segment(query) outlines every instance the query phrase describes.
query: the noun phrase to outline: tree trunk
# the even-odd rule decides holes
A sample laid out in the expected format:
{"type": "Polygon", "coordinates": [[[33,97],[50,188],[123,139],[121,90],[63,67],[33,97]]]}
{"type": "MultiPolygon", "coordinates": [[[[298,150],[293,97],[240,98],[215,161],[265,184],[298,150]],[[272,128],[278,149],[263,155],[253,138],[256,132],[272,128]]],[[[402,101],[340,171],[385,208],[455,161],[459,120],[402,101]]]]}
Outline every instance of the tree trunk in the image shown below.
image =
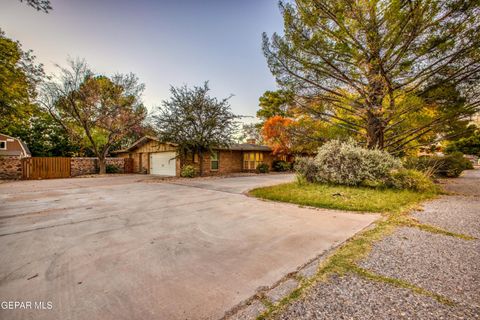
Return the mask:
{"type": "Polygon", "coordinates": [[[199,160],[199,175],[202,176],[203,176],[203,154],[202,150],[198,150],[199,160]]]}
{"type": "Polygon", "coordinates": [[[367,148],[372,149],[377,148],[384,149],[384,113],[383,104],[385,96],[387,92],[387,82],[383,73],[382,62],[380,51],[381,45],[380,27],[376,19],[377,15],[376,10],[376,5],[371,4],[367,6],[370,16],[368,23],[367,41],[368,53],[367,57],[368,69],[368,73],[367,104],[368,108],[367,117],[367,148]]]}
{"type": "Polygon", "coordinates": [[[99,162],[99,174],[105,174],[106,172],[106,159],[104,158],[100,158],[100,157],[98,158],[99,162]]]}
{"type": "Polygon", "coordinates": [[[384,127],[382,119],[370,112],[368,113],[367,136],[367,147],[370,149],[378,148],[379,149],[384,149],[384,127]]]}

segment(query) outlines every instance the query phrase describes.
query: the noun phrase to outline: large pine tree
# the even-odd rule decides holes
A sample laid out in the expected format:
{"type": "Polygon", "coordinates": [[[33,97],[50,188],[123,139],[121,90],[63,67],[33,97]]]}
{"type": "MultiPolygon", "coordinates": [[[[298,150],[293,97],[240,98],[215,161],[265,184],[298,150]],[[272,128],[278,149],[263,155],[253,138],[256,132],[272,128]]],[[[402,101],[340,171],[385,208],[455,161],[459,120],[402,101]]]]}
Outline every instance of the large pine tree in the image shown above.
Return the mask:
{"type": "Polygon", "coordinates": [[[284,20],[284,35],[274,34],[270,39],[265,33],[263,47],[270,68],[282,88],[293,91],[296,95],[296,103],[319,119],[333,123],[361,136],[369,147],[396,149],[403,147],[411,141],[436,132],[451,121],[465,118],[478,110],[479,100],[476,92],[480,71],[480,6],[479,1],[461,0],[298,0],[280,4],[284,20]],[[441,95],[437,99],[433,92],[441,92],[443,86],[460,91],[464,103],[453,105],[445,105],[446,101],[441,95]],[[408,128],[404,125],[414,120],[408,128]]]}

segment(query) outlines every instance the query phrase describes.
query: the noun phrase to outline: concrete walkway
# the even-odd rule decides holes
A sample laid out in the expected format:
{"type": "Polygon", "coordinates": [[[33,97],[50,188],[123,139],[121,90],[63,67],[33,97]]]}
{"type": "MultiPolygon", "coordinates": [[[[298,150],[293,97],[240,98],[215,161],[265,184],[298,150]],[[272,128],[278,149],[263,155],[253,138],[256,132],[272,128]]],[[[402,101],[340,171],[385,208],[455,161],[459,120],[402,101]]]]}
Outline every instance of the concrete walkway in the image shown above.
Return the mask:
{"type": "Polygon", "coordinates": [[[271,285],[310,260],[344,241],[373,222],[378,217],[330,210],[316,210],[285,204],[262,201],[245,196],[241,193],[256,186],[292,181],[292,175],[270,175],[250,177],[163,182],[155,182],[138,175],[115,177],[13,182],[0,184],[0,301],[39,302],[46,310],[32,308],[11,310],[0,309],[0,319],[216,319],[222,317],[226,311],[253,295],[259,287],[271,285]]]}
{"type": "Polygon", "coordinates": [[[422,222],[437,226],[454,232],[475,236],[477,240],[468,240],[426,232],[415,228],[400,228],[394,234],[375,244],[371,253],[359,266],[378,274],[407,282],[449,299],[454,305],[444,304],[428,296],[417,294],[410,290],[390,285],[384,282],[377,282],[365,279],[352,274],[342,277],[335,276],[311,288],[305,296],[286,307],[276,318],[281,319],[457,319],[480,319],[480,170],[465,171],[461,178],[449,180],[446,189],[457,194],[442,197],[424,204],[424,211],[415,212],[414,216],[422,222]]]}

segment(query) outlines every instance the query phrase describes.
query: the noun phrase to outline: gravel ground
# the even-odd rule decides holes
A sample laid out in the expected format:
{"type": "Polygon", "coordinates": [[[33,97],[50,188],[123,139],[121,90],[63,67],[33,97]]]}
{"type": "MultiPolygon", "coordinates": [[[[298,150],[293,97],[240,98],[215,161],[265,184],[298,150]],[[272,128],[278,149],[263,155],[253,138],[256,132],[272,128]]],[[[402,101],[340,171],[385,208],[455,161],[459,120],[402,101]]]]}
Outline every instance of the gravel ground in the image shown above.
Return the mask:
{"type": "Polygon", "coordinates": [[[423,223],[431,224],[453,232],[465,234],[480,238],[480,198],[459,196],[449,196],[436,200],[425,203],[423,211],[416,212],[411,216],[413,216],[423,223]]]}
{"type": "MultiPolygon", "coordinates": [[[[400,228],[394,234],[375,244],[371,253],[360,265],[379,274],[403,280],[444,296],[457,303],[453,306],[448,306],[428,297],[414,293],[410,290],[400,288],[384,283],[367,280],[354,275],[342,277],[334,276],[329,281],[316,284],[300,299],[294,301],[277,315],[275,319],[480,319],[480,240],[465,240],[426,232],[413,228],[400,228]]],[[[419,220],[454,232],[467,234],[480,238],[480,169],[465,172],[460,178],[446,182],[446,190],[456,193],[427,203],[424,211],[413,213],[419,220]]]]}
{"type": "Polygon", "coordinates": [[[428,202],[424,206],[424,210],[413,214],[419,221],[440,227],[448,230],[454,232],[467,234],[475,237],[480,238],[480,169],[465,171],[458,179],[443,180],[445,189],[459,195],[451,196],[447,196],[440,199],[428,202]]]}
{"type": "Polygon", "coordinates": [[[464,171],[460,177],[455,179],[445,179],[441,181],[445,184],[445,189],[450,192],[468,196],[480,197],[480,169],[476,168],[478,169],[472,170],[464,171]]]}
{"type": "Polygon", "coordinates": [[[458,307],[445,305],[425,296],[413,294],[410,290],[398,288],[384,283],[368,281],[353,275],[342,277],[333,277],[326,283],[321,283],[312,288],[304,299],[298,300],[289,305],[276,319],[369,319],[471,319],[480,319],[480,309],[468,306],[458,307]]]}
{"type": "Polygon", "coordinates": [[[447,297],[458,302],[463,302],[480,307],[480,240],[470,241],[426,232],[412,228],[401,228],[392,235],[374,245],[372,252],[366,260],[359,264],[363,267],[382,275],[403,280],[447,297]]]}

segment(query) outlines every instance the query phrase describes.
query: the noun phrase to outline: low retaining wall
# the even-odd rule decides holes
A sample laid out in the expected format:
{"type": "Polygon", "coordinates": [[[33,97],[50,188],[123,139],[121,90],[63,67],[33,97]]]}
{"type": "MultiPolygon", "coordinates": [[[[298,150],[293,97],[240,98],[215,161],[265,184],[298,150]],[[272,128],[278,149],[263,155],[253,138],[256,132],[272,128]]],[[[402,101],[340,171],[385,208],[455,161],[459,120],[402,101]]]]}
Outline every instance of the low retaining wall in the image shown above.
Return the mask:
{"type": "MultiPolygon", "coordinates": [[[[95,174],[99,172],[99,167],[98,158],[71,158],[71,176],[73,177],[82,175],[95,174]]],[[[112,166],[116,167],[117,173],[125,173],[125,161],[128,161],[128,159],[122,158],[106,158],[106,166],[112,166]]]]}
{"type": "Polygon", "coordinates": [[[22,161],[20,158],[16,157],[0,157],[0,179],[21,179],[22,177],[22,161]]]}
{"type": "MultiPolygon", "coordinates": [[[[23,170],[22,159],[15,157],[0,157],[0,179],[23,179],[23,170]]],[[[91,174],[97,174],[99,170],[98,158],[83,158],[70,158],[70,176],[73,177],[91,174]]],[[[107,158],[106,163],[107,167],[112,166],[116,167],[115,173],[132,173],[132,168],[131,159],[125,158],[107,158]]]]}
{"type": "Polygon", "coordinates": [[[71,176],[73,177],[77,176],[90,174],[94,174],[98,173],[98,164],[97,166],[98,159],[96,158],[71,158],[70,173],[71,176]]]}

